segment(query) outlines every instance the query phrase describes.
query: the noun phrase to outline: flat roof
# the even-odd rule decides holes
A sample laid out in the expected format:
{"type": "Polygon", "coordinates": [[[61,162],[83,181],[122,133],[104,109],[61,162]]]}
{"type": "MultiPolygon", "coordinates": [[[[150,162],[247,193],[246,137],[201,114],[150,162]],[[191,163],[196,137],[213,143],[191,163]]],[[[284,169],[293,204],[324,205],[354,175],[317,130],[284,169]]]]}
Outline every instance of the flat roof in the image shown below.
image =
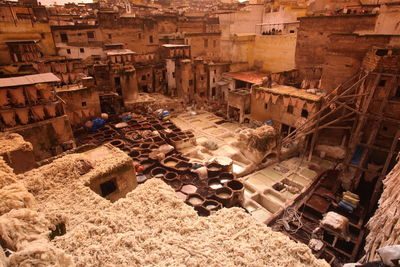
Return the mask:
{"type": "Polygon", "coordinates": [[[105,50],[107,51],[106,54],[108,56],[117,55],[121,55],[134,54],[136,53],[129,49],[115,49],[111,50],[105,50]]]}
{"type": "Polygon", "coordinates": [[[236,80],[240,80],[246,82],[254,84],[261,84],[263,80],[267,75],[268,74],[260,72],[254,71],[249,71],[245,72],[228,72],[223,74],[231,77],[236,80]]]}
{"type": "Polygon", "coordinates": [[[274,94],[276,94],[293,97],[300,98],[304,100],[312,101],[314,102],[318,102],[321,100],[322,96],[307,92],[305,89],[300,89],[295,87],[283,85],[277,85],[276,87],[270,88],[259,86],[261,87],[255,88],[257,89],[274,94]]]}
{"type": "Polygon", "coordinates": [[[31,42],[36,43],[40,41],[37,39],[13,39],[11,40],[5,40],[5,43],[33,43],[31,42]]]}
{"type": "Polygon", "coordinates": [[[162,46],[167,48],[182,47],[190,47],[189,45],[179,44],[163,44],[162,46]]]}
{"type": "Polygon", "coordinates": [[[57,76],[52,73],[42,73],[40,74],[28,75],[16,77],[6,78],[0,78],[0,88],[3,87],[10,87],[28,85],[40,83],[59,82],[61,81],[57,76]]]}

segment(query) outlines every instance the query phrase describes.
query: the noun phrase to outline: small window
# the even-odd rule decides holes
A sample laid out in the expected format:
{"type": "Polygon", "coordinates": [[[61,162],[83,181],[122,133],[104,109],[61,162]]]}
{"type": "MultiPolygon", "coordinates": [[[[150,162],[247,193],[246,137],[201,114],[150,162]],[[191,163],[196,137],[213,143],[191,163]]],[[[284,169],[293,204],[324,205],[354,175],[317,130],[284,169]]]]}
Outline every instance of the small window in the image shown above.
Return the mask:
{"type": "Polygon", "coordinates": [[[189,80],[189,85],[193,85],[193,80],[189,80]]]}
{"type": "Polygon", "coordinates": [[[87,38],[92,39],[96,38],[95,37],[95,35],[93,31],[89,31],[88,33],[87,31],[87,38]]]}
{"type": "Polygon", "coordinates": [[[400,98],[400,86],[398,86],[396,91],[395,96],[396,98],[400,98]]]}
{"type": "Polygon", "coordinates": [[[266,102],[264,105],[264,109],[268,110],[266,109],[268,109],[268,104],[266,102]]]}
{"type": "Polygon", "coordinates": [[[217,40],[213,40],[213,46],[214,48],[217,47],[217,40]]]}
{"type": "Polygon", "coordinates": [[[213,87],[212,90],[212,96],[215,96],[216,94],[216,87],[213,87]]]}
{"type": "Polygon", "coordinates": [[[142,39],[142,34],[140,33],[138,33],[138,39],[142,39]]]}
{"type": "Polygon", "coordinates": [[[218,73],[216,72],[218,71],[214,70],[214,74],[218,73]]]}
{"type": "Polygon", "coordinates": [[[172,72],[172,77],[175,78],[175,72],[172,72]]]}
{"type": "Polygon", "coordinates": [[[142,75],[141,80],[144,81],[146,80],[146,75],[142,75]]]}
{"type": "Polygon", "coordinates": [[[204,39],[204,47],[207,48],[208,48],[208,39],[204,39]]]}
{"type": "Polygon", "coordinates": [[[83,34],[81,33],[76,34],[79,36],[80,36],[83,34]]]}
{"type": "Polygon", "coordinates": [[[386,49],[377,49],[375,54],[378,56],[384,56],[388,54],[388,50],[386,49]]]}
{"type": "Polygon", "coordinates": [[[112,39],[112,34],[108,34],[108,39],[112,39]]]}
{"type": "Polygon", "coordinates": [[[40,34],[42,39],[45,39],[45,35],[46,34],[42,33],[40,34]]]}
{"type": "Polygon", "coordinates": [[[382,127],[383,131],[387,132],[388,130],[389,129],[385,126],[382,127]]]}
{"type": "Polygon", "coordinates": [[[149,42],[152,43],[153,43],[153,36],[149,36],[149,42]]]}
{"type": "Polygon", "coordinates": [[[293,114],[294,108],[292,105],[288,105],[287,109],[287,113],[293,114]]]}
{"type": "Polygon", "coordinates": [[[68,37],[66,33],[60,33],[61,42],[63,43],[67,43],[68,41],[68,37]]]}
{"type": "Polygon", "coordinates": [[[204,76],[202,76],[199,78],[203,81],[204,80],[204,76]]]}
{"type": "Polygon", "coordinates": [[[86,107],[87,106],[87,102],[83,101],[85,102],[80,103],[82,104],[82,107],[86,107]]]}
{"type": "Polygon", "coordinates": [[[108,196],[109,195],[117,190],[117,187],[115,179],[111,179],[111,180],[105,182],[101,184],[100,183],[101,196],[104,197],[108,196]]]}
{"type": "Polygon", "coordinates": [[[83,53],[85,52],[84,48],[80,48],[80,52],[83,53]]]}
{"type": "Polygon", "coordinates": [[[292,33],[295,33],[295,30],[291,30],[288,32],[292,33]]]}
{"type": "Polygon", "coordinates": [[[380,80],[378,84],[379,86],[384,87],[386,83],[386,80],[380,80]]]}
{"type": "Polygon", "coordinates": [[[71,49],[66,49],[67,54],[71,54],[71,49]]]}
{"type": "Polygon", "coordinates": [[[213,83],[215,83],[215,78],[213,78],[213,83]]]}
{"type": "Polygon", "coordinates": [[[309,113],[308,112],[306,109],[302,109],[301,116],[301,117],[308,118],[309,113]]]}

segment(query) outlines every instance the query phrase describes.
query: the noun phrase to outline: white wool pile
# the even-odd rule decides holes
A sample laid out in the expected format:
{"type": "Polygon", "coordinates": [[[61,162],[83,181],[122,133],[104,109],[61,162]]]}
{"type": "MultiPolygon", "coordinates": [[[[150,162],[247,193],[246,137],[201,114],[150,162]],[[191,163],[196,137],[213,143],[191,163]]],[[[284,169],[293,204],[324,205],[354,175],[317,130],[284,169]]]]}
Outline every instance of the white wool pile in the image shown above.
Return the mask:
{"type": "Polygon", "coordinates": [[[77,226],[65,235],[55,239],[54,243],[69,254],[74,256],[77,266],[97,266],[101,264],[115,266],[194,266],[201,265],[222,266],[329,266],[322,260],[316,260],[307,246],[292,241],[287,237],[257,222],[240,208],[224,209],[207,218],[199,217],[194,210],[176,197],[172,189],[161,181],[153,179],[140,186],[134,191],[128,194],[126,198],[109,205],[104,211],[77,226]]]}
{"type": "Polygon", "coordinates": [[[0,246],[0,267],[4,267],[8,266],[8,260],[1,245],[0,246]]]}
{"type": "Polygon", "coordinates": [[[0,216],[14,209],[19,209],[24,208],[35,209],[36,205],[35,199],[32,194],[28,192],[24,186],[20,183],[15,183],[10,185],[0,188],[0,216]]]}
{"type": "Polygon", "coordinates": [[[16,176],[13,171],[13,169],[9,167],[9,165],[2,159],[4,158],[0,156],[0,188],[11,184],[16,182],[16,176]]]}
{"type": "Polygon", "coordinates": [[[12,254],[9,258],[10,266],[19,266],[23,267],[40,266],[65,267],[70,267],[75,266],[71,256],[67,255],[60,249],[56,248],[50,243],[46,241],[42,240],[38,240],[30,243],[21,250],[12,254]]]}
{"type": "Polygon", "coordinates": [[[13,210],[1,216],[0,217],[0,236],[6,248],[10,249],[14,251],[22,249],[25,246],[30,242],[43,239],[47,240],[50,233],[49,227],[51,227],[50,222],[46,219],[44,215],[35,211],[28,209],[19,209],[17,210],[13,210]]]}
{"type": "Polygon", "coordinates": [[[77,266],[192,266],[207,265],[216,266],[329,266],[325,261],[316,259],[306,245],[295,243],[281,233],[274,232],[264,225],[259,223],[239,208],[223,209],[209,217],[199,217],[192,207],[185,204],[175,194],[174,190],[159,179],[152,179],[139,186],[124,198],[112,203],[93,192],[85,183],[93,177],[103,172],[107,172],[126,159],[110,155],[100,170],[96,168],[100,162],[96,163],[94,168],[80,178],[81,168],[78,163],[86,160],[84,155],[68,155],[38,169],[27,172],[21,178],[29,191],[33,191],[40,210],[50,216],[60,215],[68,218],[66,235],[55,237],[51,242],[54,246],[63,250],[72,257],[77,266]]]}
{"type": "Polygon", "coordinates": [[[24,139],[21,135],[14,133],[4,132],[0,132],[0,144],[1,142],[0,151],[0,155],[9,152],[17,150],[26,151],[31,151],[34,149],[33,148],[32,144],[24,140],[24,139]]]}

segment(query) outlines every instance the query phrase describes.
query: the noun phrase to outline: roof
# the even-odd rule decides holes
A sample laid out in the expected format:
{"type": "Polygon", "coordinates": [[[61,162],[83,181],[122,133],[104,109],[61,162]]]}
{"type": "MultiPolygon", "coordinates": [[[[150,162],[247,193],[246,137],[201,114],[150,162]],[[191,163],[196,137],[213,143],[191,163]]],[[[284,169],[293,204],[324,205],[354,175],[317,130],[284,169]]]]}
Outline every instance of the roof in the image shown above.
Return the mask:
{"type": "Polygon", "coordinates": [[[37,39],[13,39],[11,40],[5,40],[5,43],[33,43],[31,42],[36,43],[40,41],[37,39]]]}
{"type": "Polygon", "coordinates": [[[246,72],[228,72],[223,74],[231,77],[236,80],[240,80],[246,82],[254,84],[261,84],[263,79],[268,75],[266,74],[261,72],[254,71],[250,71],[246,72]]]}
{"type": "Polygon", "coordinates": [[[60,82],[60,80],[57,76],[52,73],[40,73],[42,74],[38,74],[7,78],[0,78],[0,88],[3,87],[9,87],[27,85],[35,84],[40,83],[56,82],[60,82]]]}
{"type": "Polygon", "coordinates": [[[272,88],[262,87],[261,86],[256,89],[271,93],[276,94],[293,97],[300,98],[304,100],[312,101],[317,102],[321,100],[322,96],[307,92],[305,89],[299,89],[295,87],[282,85],[278,85],[278,86],[272,88]]]}
{"type": "Polygon", "coordinates": [[[165,44],[161,46],[168,48],[181,47],[189,47],[189,45],[179,44],[165,44]]]}
{"type": "Polygon", "coordinates": [[[136,53],[129,49],[115,49],[111,50],[107,50],[106,54],[107,56],[120,55],[134,54],[136,53]]]}

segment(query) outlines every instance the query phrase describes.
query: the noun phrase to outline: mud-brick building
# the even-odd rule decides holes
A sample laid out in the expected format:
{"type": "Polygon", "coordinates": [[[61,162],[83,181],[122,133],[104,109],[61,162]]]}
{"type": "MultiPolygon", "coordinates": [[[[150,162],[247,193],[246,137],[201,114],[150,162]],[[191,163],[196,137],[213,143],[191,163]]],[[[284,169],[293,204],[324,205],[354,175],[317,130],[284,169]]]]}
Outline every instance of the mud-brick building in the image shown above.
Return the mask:
{"type": "Polygon", "coordinates": [[[37,161],[56,155],[70,148],[74,145],[74,139],[69,120],[65,113],[60,101],[56,95],[54,86],[61,81],[53,73],[45,73],[9,78],[0,78],[0,125],[3,130],[20,134],[33,145],[33,153],[37,161]]]}

